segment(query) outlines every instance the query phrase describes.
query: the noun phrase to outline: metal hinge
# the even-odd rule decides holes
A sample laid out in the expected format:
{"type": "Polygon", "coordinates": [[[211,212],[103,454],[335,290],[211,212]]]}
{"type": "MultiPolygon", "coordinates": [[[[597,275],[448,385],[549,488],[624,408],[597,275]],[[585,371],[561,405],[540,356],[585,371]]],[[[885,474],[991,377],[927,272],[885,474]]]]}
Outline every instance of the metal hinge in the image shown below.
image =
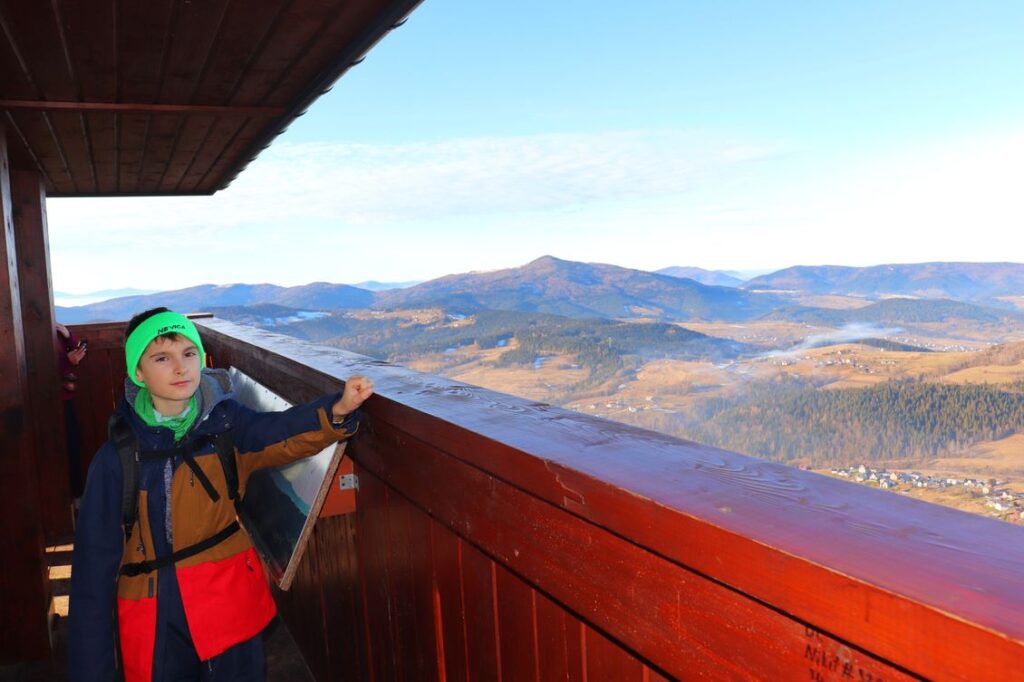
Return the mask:
{"type": "Polygon", "coordinates": [[[340,490],[358,490],[359,487],[358,478],[354,473],[339,476],[339,486],[340,490]]]}

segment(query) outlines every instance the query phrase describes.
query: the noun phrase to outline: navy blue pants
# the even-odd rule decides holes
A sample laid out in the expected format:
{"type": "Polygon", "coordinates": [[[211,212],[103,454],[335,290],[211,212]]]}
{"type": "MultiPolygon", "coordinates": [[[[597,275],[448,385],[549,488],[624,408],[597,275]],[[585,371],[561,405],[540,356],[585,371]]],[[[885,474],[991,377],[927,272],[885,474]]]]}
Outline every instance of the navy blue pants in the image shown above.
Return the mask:
{"type": "Polygon", "coordinates": [[[265,660],[262,633],[246,641],[240,643],[208,661],[199,661],[187,630],[183,633],[172,625],[164,630],[163,637],[157,640],[158,654],[163,654],[155,657],[153,682],[266,682],[265,660]],[[157,666],[156,659],[161,659],[161,664],[157,666]]]}
{"type": "Polygon", "coordinates": [[[266,666],[262,633],[238,644],[208,661],[199,660],[190,636],[173,567],[159,568],[159,596],[157,610],[157,623],[152,682],[266,682],[266,666]]]}

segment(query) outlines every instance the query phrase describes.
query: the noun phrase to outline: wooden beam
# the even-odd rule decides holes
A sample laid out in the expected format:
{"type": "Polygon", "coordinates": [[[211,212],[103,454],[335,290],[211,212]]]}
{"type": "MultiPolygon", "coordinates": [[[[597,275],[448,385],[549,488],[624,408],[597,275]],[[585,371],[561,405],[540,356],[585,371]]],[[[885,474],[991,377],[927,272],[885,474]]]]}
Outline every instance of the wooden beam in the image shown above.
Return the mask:
{"type": "Polygon", "coordinates": [[[7,152],[6,133],[0,122],[0,266],[0,376],[0,521],[0,605],[0,663],[40,658],[49,655],[48,604],[42,529],[38,516],[38,494],[32,459],[31,435],[26,426],[25,411],[27,400],[27,370],[17,263],[17,254],[10,186],[10,172],[7,152]]]}
{"type": "Polygon", "coordinates": [[[103,112],[129,114],[193,114],[227,116],[262,117],[272,118],[288,113],[285,107],[200,105],[186,104],[159,104],[104,102],[54,101],[40,100],[20,100],[0,99],[0,109],[30,110],[39,111],[58,111],[84,113],[103,112]]]}
{"type": "Polygon", "coordinates": [[[26,408],[27,424],[35,450],[32,459],[36,466],[39,485],[41,517],[45,537],[55,542],[72,534],[68,469],[63,412],[64,408],[58,385],[58,365],[54,345],[54,327],[55,323],[43,178],[37,171],[16,170],[11,172],[11,197],[18,254],[18,273],[25,345],[28,386],[33,387],[27,397],[26,408]]]}
{"type": "Polygon", "coordinates": [[[26,381],[25,352],[20,301],[14,226],[10,192],[10,172],[5,129],[0,121],[0,348],[4,349],[0,356],[0,414],[23,408],[23,398],[26,381]]]}

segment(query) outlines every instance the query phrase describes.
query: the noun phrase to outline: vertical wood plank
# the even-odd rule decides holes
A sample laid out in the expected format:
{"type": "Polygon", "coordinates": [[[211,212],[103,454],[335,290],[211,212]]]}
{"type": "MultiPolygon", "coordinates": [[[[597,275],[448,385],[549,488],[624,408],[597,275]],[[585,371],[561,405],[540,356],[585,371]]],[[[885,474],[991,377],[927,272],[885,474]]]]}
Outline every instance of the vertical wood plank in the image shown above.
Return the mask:
{"type": "Polygon", "coordinates": [[[356,559],[354,526],[352,514],[318,519],[315,530],[320,570],[320,586],[323,598],[324,619],[328,666],[334,677],[342,676],[348,679],[365,679],[365,648],[363,640],[361,592],[359,588],[358,563],[356,559]]]}
{"type": "Polygon", "coordinates": [[[24,408],[26,380],[25,348],[17,261],[17,253],[10,184],[10,173],[5,130],[0,122],[0,346],[4,351],[0,356],[0,415],[7,415],[8,423],[2,424],[12,433],[20,422],[21,412],[24,408]]]}
{"type": "Polygon", "coordinates": [[[580,643],[582,625],[562,607],[538,591],[536,595],[538,662],[541,679],[545,680],[572,682],[583,682],[583,673],[580,643]]]}
{"type": "Polygon", "coordinates": [[[433,520],[431,526],[431,535],[435,581],[439,614],[445,675],[447,682],[464,682],[469,679],[466,643],[467,631],[462,589],[461,558],[460,541],[456,535],[433,520]]]}
{"type": "Polygon", "coordinates": [[[71,500],[66,438],[63,414],[64,407],[59,390],[58,363],[54,347],[54,313],[43,180],[37,171],[16,170],[11,172],[11,197],[18,257],[18,274],[25,346],[27,386],[31,386],[26,409],[33,447],[40,500],[40,516],[45,537],[54,541],[72,534],[71,500]]]}
{"type": "Polygon", "coordinates": [[[466,619],[469,678],[476,680],[486,680],[501,679],[498,659],[496,621],[492,577],[492,561],[473,546],[462,542],[462,564],[463,594],[466,619]]]}
{"type": "Polygon", "coordinates": [[[125,376],[124,355],[119,333],[116,345],[113,340],[91,334],[88,327],[81,328],[75,327],[76,336],[89,339],[89,348],[86,359],[75,369],[79,379],[73,405],[81,431],[80,441],[83,475],[87,472],[92,459],[99,448],[107,438],[107,421],[123,397],[125,376]]]}
{"type": "Polygon", "coordinates": [[[502,672],[502,679],[509,682],[530,681],[539,681],[539,673],[537,653],[537,627],[533,591],[526,583],[503,567],[499,565],[495,568],[496,584],[499,641],[502,672]]]}
{"type": "Polygon", "coordinates": [[[399,631],[400,657],[403,679],[414,680],[432,680],[439,676],[435,628],[433,586],[433,570],[430,545],[429,517],[400,494],[388,488],[389,516],[393,530],[391,538],[395,598],[396,622],[399,631]]]}
{"type": "Polygon", "coordinates": [[[569,679],[575,682],[585,680],[585,633],[586,627],[583,622],[578,619],[567,610],[562,614],[565,622],[566,638],[566,645],[569,679]]]}
{"type": "Polygon", "coordinates": [[[646,666],[643,669],[645,682],[669,682],[670,678],[666,677],[654,669],[646,666]]]}
{"type": "Polygon", "coordinates": [[[401,679],[397,655],[399,648],[396,632],[394,601],[401,597],[394,594],[388,548],[391,542],[391,529],[387,516],[387,494],[384,484],[371,474],[357,467],[360,483],[356,511],[359,533],[357,538],[358,554],[364,591],[367,636],[372,645],[368,655],[372,679],[389,680],[401,679]]]}
{"type": "Polygon", "coordinates": [[[308,545],[296,572],[292,587],[287,593],[274,589],[275,596],[283,617],[310,670],[317,680],[330,680],[328,663],[325,620],[319,566],[319,559],[322,549],[319,545],[318,539],[315,535],[308,545]]]}
{"type": "Polygon", "coordinates": [[[619,682],[642,682],[644,678],[644,665],[620,646],[607,638],[599,632],[588,627],[585,632],[586,652],[586,674],[588,680],[615,680],[619,682]]]}
{"type": "Polygon", "coordinates": [[[44,657],[50,653],[47,616],[49,600],[43,556],[43,531],[39,516],[39,497],[33,457],[33,445],[26,417],[27,389],[26,354],[20,297],[16,242],[12,208],[9,164],[5,131],[0,123],[0,349],[0,446],[0,562],[0,663],[44,657]]]}

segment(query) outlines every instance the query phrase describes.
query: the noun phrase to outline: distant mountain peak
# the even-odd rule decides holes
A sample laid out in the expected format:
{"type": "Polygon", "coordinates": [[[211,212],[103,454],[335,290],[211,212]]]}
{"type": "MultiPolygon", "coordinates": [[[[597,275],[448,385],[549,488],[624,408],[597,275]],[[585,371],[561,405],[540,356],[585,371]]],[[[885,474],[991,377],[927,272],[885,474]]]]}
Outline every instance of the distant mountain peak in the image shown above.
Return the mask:
{"type": "Polygon", "coordinates": [[[704,285],[697,282],[613,265],[569,261],[546,255],[519,267],[483,273],[477,272],[445,276],[402,291],[380,292],[378,306],[396,308],[439,306],[464,312],[484,309],[541,312],[572,317],[653,318],[680,320],[707,319],[744,319],[767,312],[775,302],[771,297],[704,285]]]}
{"type": "Polygon", "coordinates": [[[382,282],[374,280],[369,280],[349,285],[354,287],[370,291],[381,291],[395,289],[403,289],[422,283],[418,280],[414,281],[392,282],[382,282]]]}
{"type": "Polygon", "coordinates": [[[673,266],[660,269],[655,273],[678,278],[687,278],[707,285],[736,287],[743,283],[744,279],[737,277],[733,272],[707,270],[702,268],[690,266],[673,266]]]}

